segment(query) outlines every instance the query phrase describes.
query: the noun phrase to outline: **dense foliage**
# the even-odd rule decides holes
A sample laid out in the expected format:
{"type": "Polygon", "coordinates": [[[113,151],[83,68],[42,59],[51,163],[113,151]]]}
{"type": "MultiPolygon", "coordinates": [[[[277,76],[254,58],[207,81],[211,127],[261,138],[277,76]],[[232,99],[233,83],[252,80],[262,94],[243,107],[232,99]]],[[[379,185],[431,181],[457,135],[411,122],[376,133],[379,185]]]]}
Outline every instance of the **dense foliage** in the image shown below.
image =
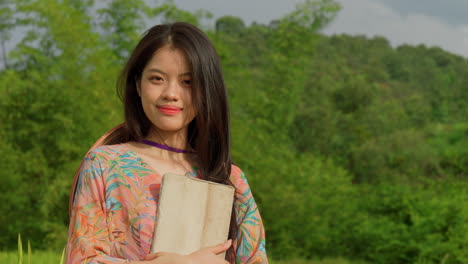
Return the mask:
{"type": "Polygon", "coordinates": [[[67,203],[72,177],[82,157],[95,140],[106,131],[122,121],[122,110],[114,90],[116,79],[123,62],[145,28],[145,23],[188,21],[203,27],[215,44],[221,57],[230,96],[234,159],[246,173],[260,208],[267,229],[267,250],[275,258],[344,256],[380,263],[468,263],[468,60],[434,47],[404,45],[394,49],[386,39],[343,35],[327,37],[319,33],[337,14],[339,6],[331,0],[306,1],[290,14],[267,25],[255,24],[248,26],[239,18],[228,16],[213,20],[207,11],[188,12],[177,8],[170,0],[156,6],[148,6],[145,1],[111,0],[99,4],[89,0],[18,0],[13,3],[0,0],[0,13],[2,44],[16,29],[26,33],[22,41],[11,51],[0,72],[0,154],[3,158],[0,171],[0,248],[15,248],[18,232],[32,240],[33,248],[62,248],[65,242],[68,218],[67,203]]]}

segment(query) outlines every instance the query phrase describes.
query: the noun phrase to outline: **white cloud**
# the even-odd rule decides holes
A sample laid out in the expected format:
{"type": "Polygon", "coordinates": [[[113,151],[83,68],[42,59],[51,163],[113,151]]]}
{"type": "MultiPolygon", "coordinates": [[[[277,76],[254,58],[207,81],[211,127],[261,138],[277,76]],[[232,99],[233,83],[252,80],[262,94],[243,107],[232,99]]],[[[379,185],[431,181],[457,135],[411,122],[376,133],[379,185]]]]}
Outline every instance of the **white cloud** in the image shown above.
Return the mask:
{"type": "Polygon", "coordinates": [[[356,34],[363,34],[369,36],[383,36],[390,40],[393,45],[410,44],[414,45],[423,44],[430,46],[439,46],[448,51],[468,57],[468,25],[464,25],[456,26],[446,23],[438,18],[430,16],[424,14],[414,13],[403,14],[391,8],[380,2],[373,0],[352,0],[354,1],[339,0],[343,8],[336,19],[328,28],[324,30],[324,34],[335,34],[339,33],[356,34]]]}
{"type": "Polygon", "coordinates": [[[464,39],[463,44],[464,42],[464,47],[467,48],[468,46],[468,26],[464,26],[463,25],[462,30],[464,34],[464,39]]]}
{"type": "Polygon", "coordinates": [[[393,0],[376,0],[404,14],[415,13],[421,13],[440,18],[441,19],[452,25],[462,25],[468,23],[468,16],[465,14],[468,9],[468,0],[424,0],[424,3],[420,3],[423,1],[393,0]]]}

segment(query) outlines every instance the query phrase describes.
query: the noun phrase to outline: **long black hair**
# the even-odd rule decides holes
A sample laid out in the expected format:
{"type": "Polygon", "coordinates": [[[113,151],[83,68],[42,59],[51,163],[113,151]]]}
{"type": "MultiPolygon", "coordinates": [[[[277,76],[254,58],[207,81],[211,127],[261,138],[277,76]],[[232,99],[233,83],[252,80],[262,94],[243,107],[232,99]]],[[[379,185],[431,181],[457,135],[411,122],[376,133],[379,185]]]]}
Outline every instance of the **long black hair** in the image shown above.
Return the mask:
{"type": "Polygon", "coordinates": [[[192,102],[198,114],[189,125],[188,132],[188,143],[197,153],[202,178],[221,183],[226,183],[229,178],[231,167],[229,111],[226,89],[219,59],[215,49],[206,35],[200,30],[191,24],[179,22],[172,24],[157,25],[148,30],[133,51],[127,63],[120,76],[117,87],[119,95],[124,102],[125,116],[125,126],[127,134],[126,141],[138,141],[147,136],[150,130],[151,123],[145,114],[137,90],[137,83],[140,79],[144,68],[156,51],[165,45],[169,45],[184,52],[192,70],[192,102]]]}

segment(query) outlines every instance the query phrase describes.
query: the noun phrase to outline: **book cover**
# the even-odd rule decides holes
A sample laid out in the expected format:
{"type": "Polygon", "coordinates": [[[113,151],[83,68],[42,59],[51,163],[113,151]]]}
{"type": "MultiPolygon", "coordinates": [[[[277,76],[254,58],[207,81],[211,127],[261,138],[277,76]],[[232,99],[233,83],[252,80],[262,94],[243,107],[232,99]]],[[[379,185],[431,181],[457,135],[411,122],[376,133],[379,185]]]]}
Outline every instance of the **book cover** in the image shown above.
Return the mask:
{"type": "MultiPolygon", "coordinates": [[[[235,191],[232,186],[224,185],[191,177],[173,174],[164,174],[162,181],[159,199],[156,226],[153,237],[151,253],[163,251],[166,252],[172,252],[186,255],[203,248],[216,245],[225,242],[228,237],[229,228],[235,191]]],[[[223,259],[225,254],[220,254],[223,259]]]]}

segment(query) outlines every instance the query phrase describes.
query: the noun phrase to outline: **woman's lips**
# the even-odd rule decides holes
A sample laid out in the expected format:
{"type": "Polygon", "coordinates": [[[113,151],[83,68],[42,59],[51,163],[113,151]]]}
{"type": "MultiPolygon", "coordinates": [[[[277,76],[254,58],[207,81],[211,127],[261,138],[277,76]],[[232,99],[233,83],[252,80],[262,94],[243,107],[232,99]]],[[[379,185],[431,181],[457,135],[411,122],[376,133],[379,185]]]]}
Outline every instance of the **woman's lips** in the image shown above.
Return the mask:
{"type": "Polygon", "coordinates": [[[158,106],[158,109],[163,113],[167,115],[173,115],[177,114],[182,111],[182,109],[174,106],[166,105],[161,105],[163,106],[158,106]]]}

